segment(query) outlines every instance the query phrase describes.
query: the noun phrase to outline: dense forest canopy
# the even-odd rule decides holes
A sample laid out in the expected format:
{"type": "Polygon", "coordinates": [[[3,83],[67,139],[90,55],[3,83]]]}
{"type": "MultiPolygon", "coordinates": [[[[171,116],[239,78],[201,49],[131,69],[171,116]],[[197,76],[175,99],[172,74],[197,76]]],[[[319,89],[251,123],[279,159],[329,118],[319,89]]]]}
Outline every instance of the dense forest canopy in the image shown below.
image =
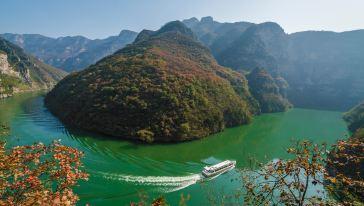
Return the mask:
{"type": "Polygon", "coordinates": [[[221,131],[225,128],[250,122],[252,115],[259,112],[258,103],[250,94],[247,81],[243,75],[218,65],[207,48],[197,41],[192,31],[178,21],[167,23],[157,32],[144,31],[137,37],[134,43],[130,45],[83,71],[71,74],[59,83],[46,97],[46,103],[50,110],[68,124],[85,129],[119,137],[136,139],[148,142],[157,141],[179,141],[204,137],[210,134],[221,131]]]}

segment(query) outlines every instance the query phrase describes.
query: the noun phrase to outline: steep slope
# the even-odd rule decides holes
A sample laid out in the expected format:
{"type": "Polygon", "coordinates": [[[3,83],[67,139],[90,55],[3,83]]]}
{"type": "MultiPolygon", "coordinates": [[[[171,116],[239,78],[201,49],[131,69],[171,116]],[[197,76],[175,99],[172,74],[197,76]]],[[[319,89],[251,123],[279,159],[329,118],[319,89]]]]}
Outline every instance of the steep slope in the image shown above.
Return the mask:
{"type": "Polygon", "coordinates": [[[105,39],[99,39],[93,40],[80,36],[53,38],[51,38],[36,34],[13,34],[7,33],[0,36],[23,48],[27,52],[35,56],[45,63],[67,71],[73,71],[83,69],[104,57],[111,54],[120,49],[134,40],[137,34],[136,32],[126,30],[122,30],[118,36],[112,36],[105,39]]]}
{"type": "Polygon", "coordinates": [[[292,90],[289,94],[291,100],[295,105],[316,108],[347,110],[359,103],[364,99],[364,64],[364,30],[353,31],[340,33],[330,32],[302,32],[289,35],[288,56],[287,64],[282,64],[280,67],[285,77],[290,83],[292,90]]]}
{"type": "Polygon", "coordinates": [[[258,110],[256,102],[249,92],[246,79],[240,74],[218,65],[207,49],[198,42],[192,32],[180,22],[176,21],[167,24],[157,31],[142,31],[136,39],[134,43],[110,56],[103,59],[96,64],[83,71],[71,74],[63,80],[47,95],[45,102],[49,109],[63,121],[71,126],[118,137],[136,139],[148,142],[159,141],[173,142],[200,138],[221,131],[225,128],[250,122],[252,113],[258,110]]]}
{"type": "Polygon", "coordinates": [[[47,89],[52,87],[61,79],[66,75],[66,72],[59,70],[47,65],[32,57],[24,53],[22,49],[15,45],[1,38],[0,39],[0,98],[10,96],[14,93],[28,90],[32,90],[47,89]]]}
{"type": "Polygon", "coordinates": [[[257,68],[248,74],[247,77],[249,83],[249,87],[252,94],[258,101],[260,106],[261,112],[265,113],[278,112],[282,112],[288,110],[292,106],[289,102],[285,97],[287,85],[282,78],[277,79],[273,79],[271,75],[264,69],[257,68]]]}
{"type": "Polygon", "coordinates": [[[364,130],[364,103],[362,103],[351,109],[351,110],[344,114],[344,118],[347,123],[348,123],[348,127],[350,131],[354,132],[361,128],[363,128],[364,130]]]}
{"type": "Polygon", "coordinates": [[[279,62],[285,61],[286,53],[286,35],[281,27],[275,23],[269,22],[251,26],[237,38],[235,39],[231,45],[219,53],[216,58],[221,65],[230,67],[240,71],[249,70],[247,71],[257,68],[266,68],[274,75],[278,74],[279,62]]]}

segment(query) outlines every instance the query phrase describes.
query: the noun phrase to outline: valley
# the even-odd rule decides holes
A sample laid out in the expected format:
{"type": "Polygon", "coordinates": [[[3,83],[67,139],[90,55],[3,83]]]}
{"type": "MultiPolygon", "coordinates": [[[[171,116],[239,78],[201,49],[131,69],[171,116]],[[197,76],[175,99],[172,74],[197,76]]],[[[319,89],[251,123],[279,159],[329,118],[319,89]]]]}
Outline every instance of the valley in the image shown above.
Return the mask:
{"type": "MultiPolygon", "coordinates": [[[[283,78],[288,82],[287,97],[292,104],[300,107],[346,111],[360,102],[364,99],[362,76],[362,52],[360,48],[364,48],[363,30],[357,30],[338,33],[329,31],[306,31],[288,34],[284,30],[279,24],[272,22],[258,24],[247,22],[233,22],[223,23],[216,21],[211,17],[204,17],[199,20],[195,17],[181,21],[192,30],[198,39],[209,49],[220,65],[228,67],[243,73],[248,73],[257,67],[267,69],[269,73],[275,77],[283,78]]],[[[81,36],[52,38],[36,34],[15,34],[7,33],[0,36],[24,49],[29,53],[46,63],[69,72],[81,70],[133,42],[138,33],[124,29],[118,36],[113,36],[103,39],[91,40],[81,36]]]]}
{"type": "Polygon", "coordinates": [[[231,179],[239,178],[238,169],[249,168],[249,157],[254,157],[261,161],[266,162],[276,158],[288,158],[285,150],[293,141],[308,138],[318,143],[323,142],[333,144],[338,139],[344,138],[348,133],[340,112],[300,109],[293,109],[284,113],[266,114],[256,117],[251,124],[228,129],[221,133],[199,140],[176,144],[157,144],[149,145],[136,143],[69,129],[65,126],[45,108],[43,101],[45,95],[41,93],[30,93],[15,96],[11,98],[0,100],[0,110],[5,112],[0,112],[0,122],[9,122],[11,133],[6,138],[10,146],[31,144],[36,141],[40,141],[46,144],[58,139],[64,144],[71,146],[85,152],[85,169],[91,176],[88,182],[81,182],[81,186],[75,188],[81,199],[80,204],[88,203],[92,205],[114,205],[116,200],[122,205],[128,204],[130,200],[138,201],[138,192],[143,191],[152,196],[163,194],[173,204],[178,204],[181,194],[194,194],[189,204],[194,205],[209,204],[210,195],[223,194],[228,194],[243,186],[238,182],[231,182],[231,179]],[[206,164],[212,164],[227,159],[237,159],[237,169],[208,182],[197,182],[195,174],[199,174],[206,164]]]}
{"type": "Polygon", "coordinates": [[[364,201],[364,34],[363,13],[358,11],[364,4],[349,0],[345,3],[325,0],[318,2],[264,1],[187,1],[111,1],[34,1],[4,0],[4,8],[0,15],[0,141],[0,205],[119,205],[142,206],[233,205],[362,206],[364,201]]]}

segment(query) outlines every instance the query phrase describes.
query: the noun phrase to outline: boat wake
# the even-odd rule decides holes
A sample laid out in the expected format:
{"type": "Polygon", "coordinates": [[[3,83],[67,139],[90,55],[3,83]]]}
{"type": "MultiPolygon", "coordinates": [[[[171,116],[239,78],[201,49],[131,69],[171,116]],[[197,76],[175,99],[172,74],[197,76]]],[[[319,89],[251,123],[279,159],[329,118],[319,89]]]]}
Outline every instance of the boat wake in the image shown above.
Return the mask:
{"type": "Polygon", "coordinates": [[[198,174],[193,174],[186,176],[136,176],[113,173],[101,172],[97,172],[97,174],[104,178],[109,180],[125,182],[126,183],[130,183],[138,185],[142,185],[155,186],[158,191],[167,193],[177,191],[187,187],[196,183],[204,179],[202,175],[198,174]]]}

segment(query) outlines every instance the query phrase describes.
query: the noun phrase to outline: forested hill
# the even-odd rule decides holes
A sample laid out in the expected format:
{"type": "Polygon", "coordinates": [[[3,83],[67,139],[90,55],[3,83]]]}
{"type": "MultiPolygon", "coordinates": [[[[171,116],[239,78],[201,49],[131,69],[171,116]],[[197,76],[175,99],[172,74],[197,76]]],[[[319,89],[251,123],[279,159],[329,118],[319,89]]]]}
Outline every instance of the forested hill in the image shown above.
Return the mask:
{"type": "Polygon", "coordinates": [[[14,34],[8,33],[0,35],[4,38],[19,46],[45,63],[69,72],[83,69],[104,57],[113,53],[122,48],[127,44],[132,43],[138,33],[127,30],[122,30],[119,35],[110,37],[103,39],[98,39],[92,40],[82,36],[71,36],[55,38],[52,38],[37,34],[14,34]]]}
{"type": "Polygon", "coordinates": [[[247,81],[243,75],[226,68],[219,66],[206,47],[199,43],[192,31],[179,21],[175,21],[167,24],[157,31],[144,30],[139,34],[134,43],[103,59],[85,70],[71,74],[59,83],[46,97],[46,106],[64,122],[71,126],[118,137],[135,139],[147,142],[160,141],[180,141],[199,138],[224,130],[223,128],[249,123],[253,114],[259,112],[258,103],[250,94],[247,81]]]}
{"type": "Polygon", "coordinates": [[[57,69],[45,64],[41,62],[35,58],[25,53],[22,49],[0,37],[0,98],[5,97],[11,96],[15,93],[25,91],[45,89],[48,89],[52,87],[61,79],[66,76],[66,72],[57,69]]]}

